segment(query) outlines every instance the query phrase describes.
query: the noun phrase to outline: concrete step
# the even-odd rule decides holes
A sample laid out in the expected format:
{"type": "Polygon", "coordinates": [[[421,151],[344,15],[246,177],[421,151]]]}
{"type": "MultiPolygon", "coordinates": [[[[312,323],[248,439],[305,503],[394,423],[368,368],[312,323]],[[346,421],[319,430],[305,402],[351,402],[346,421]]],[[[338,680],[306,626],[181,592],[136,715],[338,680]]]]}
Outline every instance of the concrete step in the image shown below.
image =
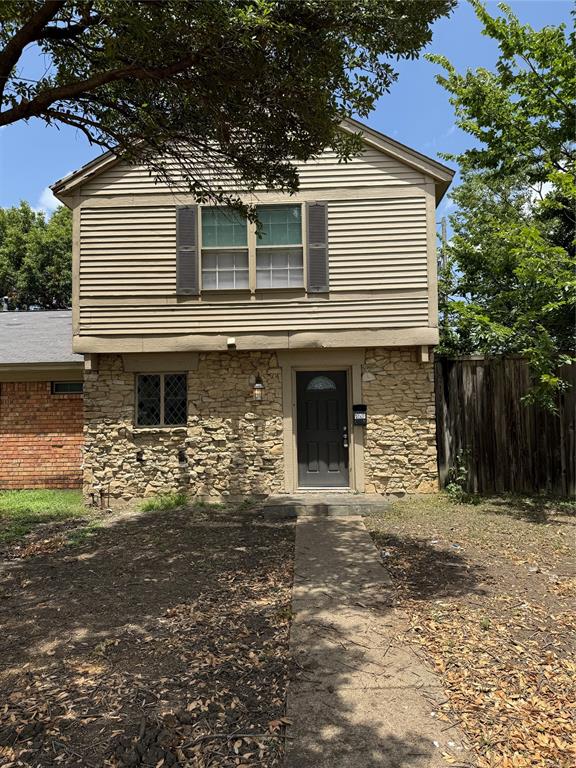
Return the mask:
{"type": "Polygon", "coordinates": [[[385,510],[390,506],[390,502],[383,496],[374,494],[329,493],[325,494],[317,493],[303,493],[295,495],[281,495],[268,498],[264,503],[262,509],[263,515],[268,518],[323,517],[341,517],[365,515],[371,512],[385,510]]]}

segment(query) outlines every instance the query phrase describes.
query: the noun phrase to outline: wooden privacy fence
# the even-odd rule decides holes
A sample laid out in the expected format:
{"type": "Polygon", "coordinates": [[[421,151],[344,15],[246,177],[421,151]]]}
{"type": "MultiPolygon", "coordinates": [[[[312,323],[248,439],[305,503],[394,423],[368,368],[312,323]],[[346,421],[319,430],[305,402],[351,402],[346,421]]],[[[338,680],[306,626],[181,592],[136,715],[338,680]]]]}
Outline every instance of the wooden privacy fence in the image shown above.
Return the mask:
{"type": "Polygon", "coordinates": [[[557,415],[537,407],[524,405],[522,398],[529,389],[528,367],[523,359],[513,358],[500,360],[477,359],[437,360],[435,366],[438,457],[440,484],[443,488],[448,481],[451,468],[459,462],[467,469],[466,482],[468,492],[489,493],[513,492],[524,493],[543,493],[574,497],[576,489],[576,365],[561,368],[561,376],[570,382],[571,388],[559,397],[557,415]]]}

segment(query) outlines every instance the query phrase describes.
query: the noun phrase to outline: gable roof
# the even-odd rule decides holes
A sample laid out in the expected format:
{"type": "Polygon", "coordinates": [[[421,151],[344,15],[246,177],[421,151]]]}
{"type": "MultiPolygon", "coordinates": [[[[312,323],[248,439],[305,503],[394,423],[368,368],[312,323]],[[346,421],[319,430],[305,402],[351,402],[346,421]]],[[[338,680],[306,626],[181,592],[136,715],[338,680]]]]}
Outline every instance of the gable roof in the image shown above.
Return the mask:
{"type": "Polygon", "coordinates": [[[447,190],[455,174],[455,170],[427,156],[356,120],[350,118],[343,122],[343,128],[351,132],[361,132],[365,143],[374,147],[413,168],[433,178],[436,183],[436,202],[439,203],[447,190]]]}
{"type": "MultiPolygon", "coordinates": [[[[455,173],[454,170],[423,154],[394,140],[390,137],[363,124],[356,120],[349,118],[342,122],[342,128],[351,133],[361,133],[365,143],[393,157],[399,161],[431,177],[435,181],[436,193],[436,203],[438,204],[447,190],[455,173]]],[[[50,187],[56,196],[66,195],[89,180],[124,160],[112,152],[108,151],[57,181],[50,187]]]]}
{"type": "Polygon", "coordinates": [[[7,365],[82,363],[83,356],[72,352],[72,312],[67,309],[57,311],[0,312],[0,366],[7,365]]]}

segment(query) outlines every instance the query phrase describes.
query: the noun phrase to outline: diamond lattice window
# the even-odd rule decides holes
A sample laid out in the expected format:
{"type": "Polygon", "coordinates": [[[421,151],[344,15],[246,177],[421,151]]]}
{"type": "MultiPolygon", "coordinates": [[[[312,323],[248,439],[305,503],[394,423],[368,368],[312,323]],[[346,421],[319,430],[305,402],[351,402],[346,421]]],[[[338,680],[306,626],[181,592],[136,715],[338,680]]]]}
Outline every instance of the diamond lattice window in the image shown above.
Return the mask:
{"type": "Polygon", "coordinates": [[[168,426],[185,425],[187,420],[187,376],[183,373],[176,374],[138,374],[137,379],[137,425],[142,426],[168,426]]]}
{"type": "Polygon", "coordinates": [[[138,393],[137,416],[138,424],[145,426],[159,425],[161,416],[161,379],[160,375],[140,375],[138,378],[138,393]]]}
{"type": "Polygon", "coordinates": [[[166,374],[164,377],[164,424],[171,425],[186,424],[187,416],[187,387],[185,374],[166,374]]]}

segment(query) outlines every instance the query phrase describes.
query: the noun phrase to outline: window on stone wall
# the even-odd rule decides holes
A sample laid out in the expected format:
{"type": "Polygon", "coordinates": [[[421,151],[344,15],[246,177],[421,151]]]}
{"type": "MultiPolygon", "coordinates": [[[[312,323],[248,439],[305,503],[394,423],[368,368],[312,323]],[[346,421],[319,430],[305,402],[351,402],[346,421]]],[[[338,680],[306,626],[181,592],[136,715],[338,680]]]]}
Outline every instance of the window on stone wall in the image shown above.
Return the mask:
{"type": "Polygon", "coordinates": [[[164,373],[160,374],[138,374],[136,384],[136,422],[138,426],[176,426],[185,425],[187,421],[187,377],[185,373],[164,373]]]}

